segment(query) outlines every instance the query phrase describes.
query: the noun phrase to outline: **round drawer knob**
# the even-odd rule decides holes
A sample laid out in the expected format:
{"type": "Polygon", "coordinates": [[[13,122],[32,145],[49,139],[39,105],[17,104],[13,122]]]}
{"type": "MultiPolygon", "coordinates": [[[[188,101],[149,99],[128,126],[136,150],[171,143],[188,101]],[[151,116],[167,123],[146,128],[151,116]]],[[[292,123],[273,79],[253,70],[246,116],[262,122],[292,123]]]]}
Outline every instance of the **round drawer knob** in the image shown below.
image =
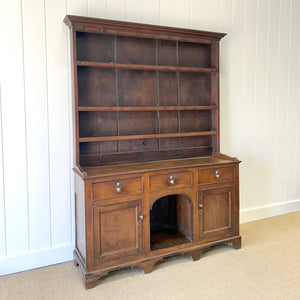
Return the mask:
{"type": "Polygon", "coordinates": [[[120,185],[120,182],[117,182],[116,187],[116,192],[119,193],[123,190],[122,189],[120,185]]]}
{"type": "Polygon", "coordinates": [[[200,202],[198,206],[199,208],[199,214],[202,214],[203,212],[202,207],[203,209],[203,204],[201,203],[200,202]]]}
{"type": "Polygon", "coordinates": [[[169,181],[170,185],[174,185],[175,181],[173,178],[173,176],[170,176],[170,180],[169,181]]]}
{"type": "Polygon", "coordinates": [[[218,179],[220,176],[219,170],[216,170],[215,173],[215,177],[218,179]]]}

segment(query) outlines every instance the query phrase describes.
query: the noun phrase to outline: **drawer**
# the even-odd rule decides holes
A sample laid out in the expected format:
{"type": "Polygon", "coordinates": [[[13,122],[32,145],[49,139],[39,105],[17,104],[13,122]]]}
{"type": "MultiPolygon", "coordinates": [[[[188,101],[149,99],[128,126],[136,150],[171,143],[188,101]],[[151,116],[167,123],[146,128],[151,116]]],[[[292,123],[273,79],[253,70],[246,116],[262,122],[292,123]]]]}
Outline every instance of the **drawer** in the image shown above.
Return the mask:
{"type": "Polygon", "coordinates": [[[198,184],[214,183],[226,181],[230,181],[235,179],[234,168],[235,167],[228,167],[226,168],[217,168],[201,170],[198,170],[198,184]]]}
{"type": "Polygon", "coordinates": [[[134,178],[115,180],[108,181],[102,182],[92,183],[92,198],[93,200],[102,199],[106,199],[121,196],[140,194],[143,192],[142,185],[142,179],[143,178],[139,177],[138,178],[134,178]]]}
{"type": "Polygon", "coordinates": [[[170,188],[176,188],[187,187],[192,185],[192,172],[179,172],[175,173],[172,173],[157,175],[150,176],[149,181],[150,191],[157,191],[170,188]]]}

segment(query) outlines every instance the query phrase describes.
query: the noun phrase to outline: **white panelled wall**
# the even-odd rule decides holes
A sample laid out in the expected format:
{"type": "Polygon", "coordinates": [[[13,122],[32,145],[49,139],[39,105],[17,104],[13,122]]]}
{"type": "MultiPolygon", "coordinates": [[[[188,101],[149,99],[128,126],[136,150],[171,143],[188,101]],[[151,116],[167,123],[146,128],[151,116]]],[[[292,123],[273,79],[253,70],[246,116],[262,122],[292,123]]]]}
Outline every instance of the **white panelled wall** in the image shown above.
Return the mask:
{"type": "Polygon", "coordinates": [[[0,275],[71,260],[74,243],[74,199],[72,166],[73,160],[72,90],[71,85],[70,44],[67,26],[63,22],[64,15],[70,14],[213,31],[226,32],[227,36],[221,41],[220,58],[221,118],[221,149],[223,153],[236,156],[241,160],[240,175],[241,222],[249,221],[294,211],[300,209],[300,0],[92,0],[0,0],[0,204],[0,275]]]}

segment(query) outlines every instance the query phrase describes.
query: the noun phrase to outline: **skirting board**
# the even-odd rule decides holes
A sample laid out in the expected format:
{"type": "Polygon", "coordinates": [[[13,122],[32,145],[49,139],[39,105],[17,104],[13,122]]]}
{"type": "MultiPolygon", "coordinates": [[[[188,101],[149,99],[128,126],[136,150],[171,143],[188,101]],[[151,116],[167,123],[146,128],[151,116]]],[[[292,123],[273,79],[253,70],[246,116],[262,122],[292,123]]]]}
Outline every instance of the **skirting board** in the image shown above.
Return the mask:
{"type": "Polygon", "coordinates": [[[262,206],[248,209],[241,210],[240,213],[240,223],[244,223],[258,220],[262,219],[276,216],[288,213],[295,212],[300,210],[300,199],[296,200],[267,205],[262,206]]]}
{"type": "Polygon", "coordinates": [[[39,251],[31,253],[14,256],[7,257],[3,258],[0,258],[0,276],[11,274],[28,270],[47,266],[73,260],[73,256],[74,244],[67,244],[69,245],[64,245],[60,247],[49,249],[39,251]]]}

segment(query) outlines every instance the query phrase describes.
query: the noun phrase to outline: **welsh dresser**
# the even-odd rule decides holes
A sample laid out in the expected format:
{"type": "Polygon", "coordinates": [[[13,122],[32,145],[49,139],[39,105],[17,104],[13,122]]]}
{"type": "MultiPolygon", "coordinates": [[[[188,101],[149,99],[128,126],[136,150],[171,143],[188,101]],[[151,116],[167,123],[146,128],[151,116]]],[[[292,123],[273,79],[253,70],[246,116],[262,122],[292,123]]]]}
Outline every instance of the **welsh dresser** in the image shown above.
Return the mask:
{"type": "Polygon", "coordinates": [[[74,86],[75,204],[76,242],[73,261],[82,268],[85,288],[93,288],[102,276],[113,270],[128,267],[139,267],[146,273],[151,272],[154,264],[163,258],[179,254],[189,254],[193,260],[198,260],[202,252],[212,246],[222,243],[230,243],[237,249],[242,246],[239,230],[239,160],[220,153],[219,98],[219,41],[226,34],[91,18],[67,15],[63,21],[69,26],[71,35],[73,82],[74,86]]]}

